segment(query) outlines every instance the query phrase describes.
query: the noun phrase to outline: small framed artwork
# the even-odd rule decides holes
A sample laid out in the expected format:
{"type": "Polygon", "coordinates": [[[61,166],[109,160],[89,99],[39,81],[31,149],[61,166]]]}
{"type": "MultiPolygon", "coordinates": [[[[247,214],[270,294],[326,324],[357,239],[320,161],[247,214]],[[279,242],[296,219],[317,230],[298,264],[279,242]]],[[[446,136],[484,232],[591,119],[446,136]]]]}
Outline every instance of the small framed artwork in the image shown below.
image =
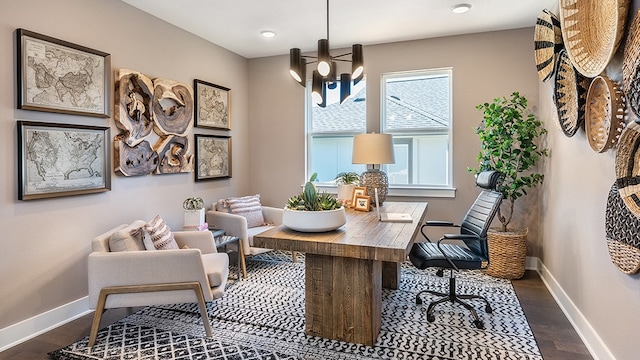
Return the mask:
{"type": "Polygon", "coordinates": [[[103,117],[110,117],[111,72],[110,54],[78,45],[23,29],[17,29],[17,108],[21,109],[103,117]]]}
{"type": "Polygon", "coordinates": [[[109,165],[110,157],[109,151],[110,145],[110,127],[105,127],[18,121],[18,147],[19,153],[18,170],[18,200],[27,200],[85,194],[109,191],[111,170],[109,165]]]}
{"type": "Polygon", "coordinates": [[[366,191],[366,187],[361,187],[355,186],[351,198],[351,203],[350,201],[351,207],[355,207],[356,201],[356,197],[365,195],[366,191]]]}
{"type": "Polygon", "coordinates": [[[222,86],[213,84],[199,79],[194,79],[195,121],[195,127],[208,128],[227,130],[231,130],[230,101],[230,89],[222,86]]]}
{"type": "Polygon", "coordinates": [[[354,205],[354,209],[360,211],[369,211],[370,207],[370,197],[365,195],[357,195],[355,201],[354,205]]]}
{"type": "Polygon", "coordinates": [[[195,182],[228,178],[232,178],[232,157],[231,136],[222,136],[195,134],[195,182]]]}

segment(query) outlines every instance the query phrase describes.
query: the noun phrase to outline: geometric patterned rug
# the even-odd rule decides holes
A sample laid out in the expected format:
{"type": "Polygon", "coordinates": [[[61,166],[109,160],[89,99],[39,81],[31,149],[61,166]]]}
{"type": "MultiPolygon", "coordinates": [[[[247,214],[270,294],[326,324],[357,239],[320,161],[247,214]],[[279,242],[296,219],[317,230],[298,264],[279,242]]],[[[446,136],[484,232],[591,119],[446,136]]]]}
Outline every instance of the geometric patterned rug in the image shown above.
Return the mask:
{"type": "Polygon", "coordinates": [[[292,263],[288,254],[273,252],[249,258],[247,262],[248,279],[230,282],[223,298],[207,303],[207,309],[213,330],[213,338],[205,337],[202,321],[196,304],[182,304],[147,307],[99,331],[96,344],[92,349],[87,347],[88,337],[51,353],[52,359],[67,360],[111,359],[231,359],[243,360],[264,359],[434,359],[542,360],[542,357],[510,281],[491,277],[478,271],[461,271],[456,275],[459,293],[483,294],[489,301],[493,309],[493,314],[486,314],[481,302],[471,300],[485,324],[485,330],[474,328],[470,314],[465,309],[448,303],[439,306],[434,313],[436,318],[434,323],[426,322],[426,307],[430,294],[425,294],[425,305],[415,305],[415,293],[421,289],[429,288],[441,291],[448,290],[448,277],[438,278],[432,270],[417,270],[409,263],[402,264],[399,290],[382,289],[382,321],[380,333],[373,347],[304,335],[304,257],[299,255],[297,263],[292,263]]]}

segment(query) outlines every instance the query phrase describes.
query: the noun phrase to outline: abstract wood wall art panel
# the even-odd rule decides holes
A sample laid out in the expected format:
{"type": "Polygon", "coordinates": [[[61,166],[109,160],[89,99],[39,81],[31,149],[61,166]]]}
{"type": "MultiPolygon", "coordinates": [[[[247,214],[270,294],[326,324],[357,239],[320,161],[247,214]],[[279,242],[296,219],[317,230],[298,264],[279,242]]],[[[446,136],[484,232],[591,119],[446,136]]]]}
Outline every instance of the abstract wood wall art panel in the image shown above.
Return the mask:
{"type": "Polygon", "coordinates": [[[152,79],[146,75],[132,70],[122,69],[117,71],[115,119],[116,125],[121,131],[114,139],[115,154],[114,159],[116,173],[125,176],[133,176],[187,172],[193,171],[193,160],[192,147],[187,137],[193,126],[193,117],[194,105],[192,88],[188,85],[165,79],[152,79]]]}

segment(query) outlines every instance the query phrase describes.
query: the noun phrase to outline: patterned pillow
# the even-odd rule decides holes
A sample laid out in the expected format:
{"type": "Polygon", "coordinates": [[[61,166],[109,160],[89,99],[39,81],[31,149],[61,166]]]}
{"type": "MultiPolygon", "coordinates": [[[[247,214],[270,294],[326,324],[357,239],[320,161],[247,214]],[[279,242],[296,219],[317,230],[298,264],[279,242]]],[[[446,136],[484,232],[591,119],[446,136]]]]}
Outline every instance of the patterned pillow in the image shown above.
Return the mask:
{"type": "Polygon", "coordinates": [[[249,228],[260,226],[264,225],[265,221],[263,216],[261,203],[260,202],[260,194],[254,195],[227,199],[231,213],[243,216],[247,219],[248,227],[249,228]]]}
{"type": "Polygon", "coordinates": [[[165,222],[158,214],[146,225],[145,230],[149,235],[151,239],[156,250],[179,249],[179,247],[176,242],[174,236],[165,222]]]}

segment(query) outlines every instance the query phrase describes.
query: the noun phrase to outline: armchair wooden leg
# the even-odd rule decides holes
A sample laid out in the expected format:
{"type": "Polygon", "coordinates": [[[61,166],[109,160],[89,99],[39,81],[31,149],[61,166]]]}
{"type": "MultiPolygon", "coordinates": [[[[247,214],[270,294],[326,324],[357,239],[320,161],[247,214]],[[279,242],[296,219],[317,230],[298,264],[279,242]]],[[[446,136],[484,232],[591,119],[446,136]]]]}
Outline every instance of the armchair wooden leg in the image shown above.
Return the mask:
{"type": "Polygon", "coordinates": [[[297,253],[296,251],[292,251],[292,259],[293,263],[297,263],[297,253]]]}
{"type": "Polygon", "coordinates": [[[201,286],[199,282],[186,282],[182,283],[170,283],[160,284],[138,285],[120,286],[106,287],[101,289],[91,328],[88,346],[91,347],[95,344],[102,315],[105,310],[106,299],[109,295],[116,294],[164,291],[189,290],[193,290],[196,296],[203,323],[207,337],[212,337],[212,330],[206,310],[206,304],[201,286]]]}
{"type": "Polygon", "coordinates": [[[240,264],[237,265],[241,266],[243,279],[247,279],[246,262],[244,251],[244,247],[241,239],[239,242],[238,240],[239,258],[240,264]]]}

